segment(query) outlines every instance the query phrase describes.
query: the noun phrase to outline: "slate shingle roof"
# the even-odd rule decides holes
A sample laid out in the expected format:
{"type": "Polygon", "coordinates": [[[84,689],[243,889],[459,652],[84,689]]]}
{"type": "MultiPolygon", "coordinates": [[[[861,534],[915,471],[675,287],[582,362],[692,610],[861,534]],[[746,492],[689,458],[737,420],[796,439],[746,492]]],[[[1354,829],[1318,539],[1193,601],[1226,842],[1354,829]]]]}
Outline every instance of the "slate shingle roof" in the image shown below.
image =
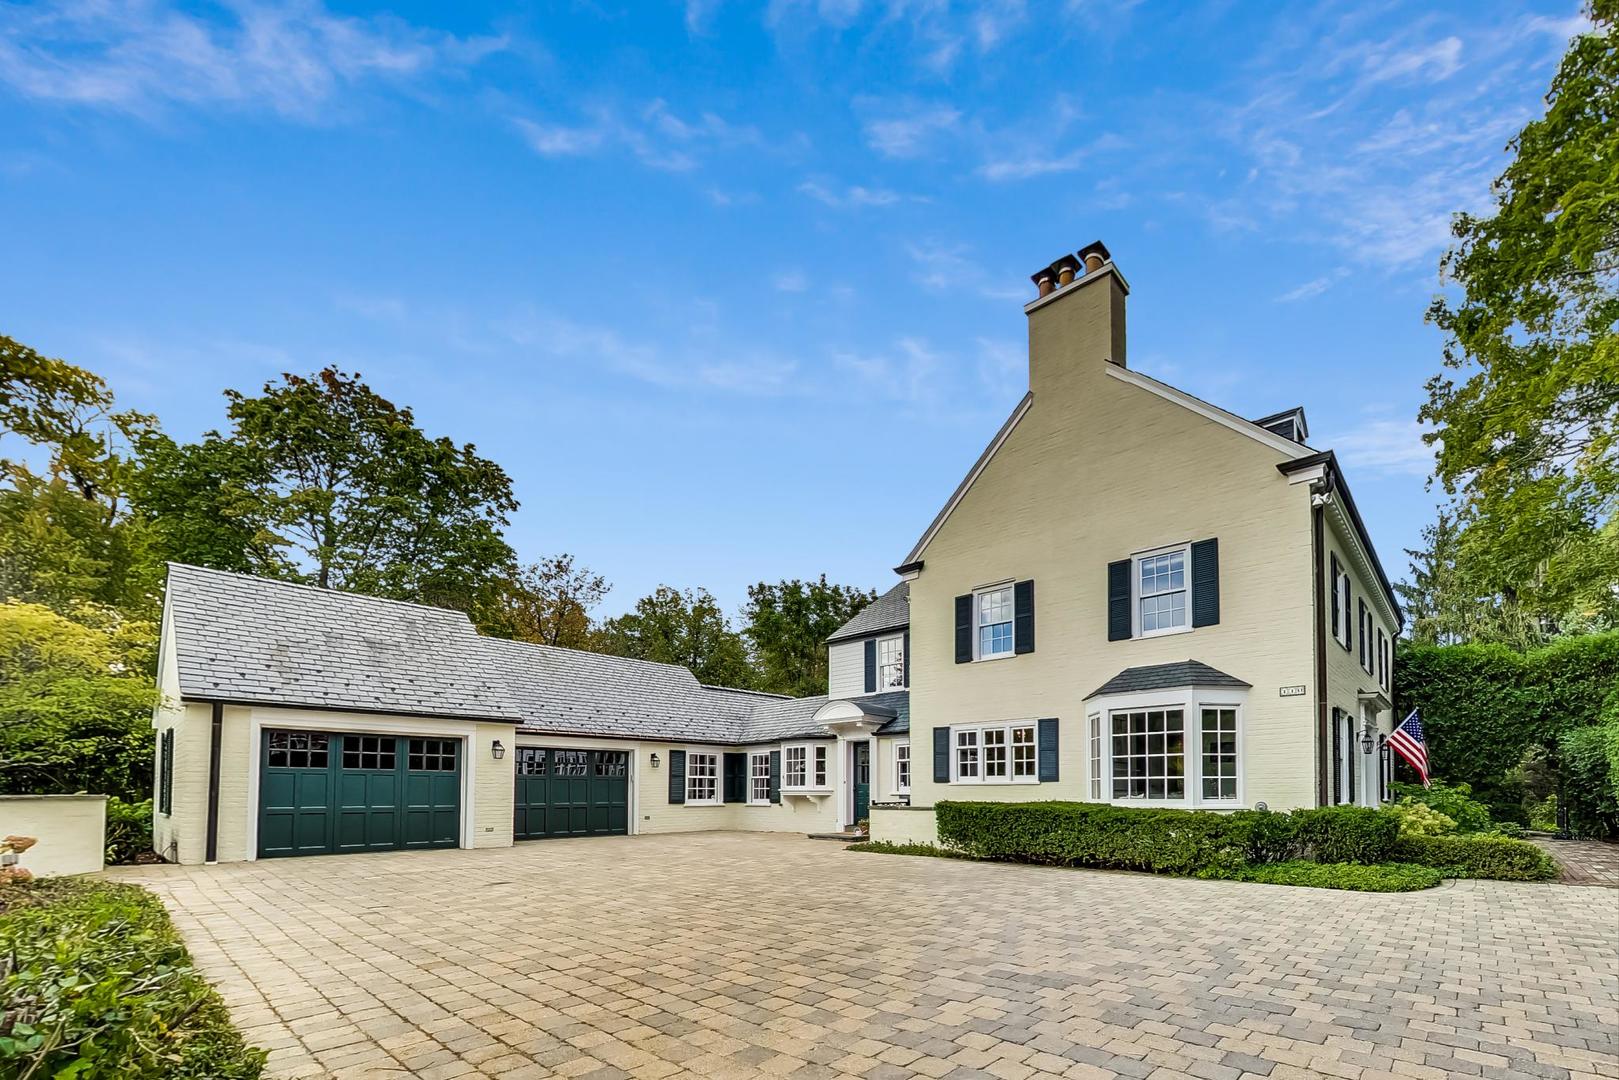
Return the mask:
{"type": "Polygon", "coordinates": [[[881,596],[859,612],[826,640],[828,644],[840,641],[867,636],[884,631],[907,628],[909,621],[909,582],[902,581],[891,588],[881,596]]]}
{"type": "MultiPolygon", "coordinates": [[[[812,719],[827,697],[795,699],[730,688],[704,686],[684,667],[481,636],[464,613],[171,563],[168,592],[181,695],[190,699],[513,722],[525,732],[743,745],[830,734],[812,719]]],[[[903,693],[862,698],[894,708],[886,699],[909,697],[903,693]]],[[[902,703],[895,716],[909,718],[902,703]]]]}
{"type": "Polygon", "coordinates": [[[1087,696],[1085,700],[1102,695],[1197,686],[1219,686],[1249,688],[1251,684],[1197,661],[1189,660],[1181,662],[1126,668],[1087,696]]]}

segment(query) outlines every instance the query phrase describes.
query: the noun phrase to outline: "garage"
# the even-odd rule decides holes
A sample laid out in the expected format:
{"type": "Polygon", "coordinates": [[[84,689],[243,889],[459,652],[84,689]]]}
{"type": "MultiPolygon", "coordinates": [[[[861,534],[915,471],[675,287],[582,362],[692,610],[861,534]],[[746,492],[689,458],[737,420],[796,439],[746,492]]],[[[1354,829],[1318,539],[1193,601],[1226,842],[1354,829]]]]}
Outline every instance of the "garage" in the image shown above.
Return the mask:
{"type": "Polygon", "coordinates": [[[460,836],[462,744],[459,738],[280,730],[264,731],[261,760],[258,856],[273,857],[458,846],[460,836]]]}
{"type": "Polygon", "coordinates": [[[519,840],[575,836],[620,835],[628,833],[629,807],[629,755],[628,751],[572,749],[518,746],[515,770],[514,838],[519,840]]]}

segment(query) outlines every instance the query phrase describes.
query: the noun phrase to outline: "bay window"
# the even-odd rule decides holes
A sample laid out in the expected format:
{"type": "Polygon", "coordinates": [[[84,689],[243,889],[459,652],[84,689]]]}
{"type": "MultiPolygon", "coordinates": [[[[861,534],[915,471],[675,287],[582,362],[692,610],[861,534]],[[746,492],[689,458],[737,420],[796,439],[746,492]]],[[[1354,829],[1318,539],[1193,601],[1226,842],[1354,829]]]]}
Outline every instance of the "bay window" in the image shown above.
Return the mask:
{"type": "Polygon", "coordinates": [[[1123,804],[1154,803],[1187,806],[1232,807],[1243,800],[1243,710],[1247,692],[1241,688],[1202,686],[1165,691],[1136,691],[1092,697],[1088,717],[1089,799],[1123,804]]]}
{"type": "Polygon", "coordinates": [[[1201,763],[1202,797],[1204,801],[1237,798],[1237,770],[1238,766],[1236,708],[1203,707],[1201,711],[1201,763]]]}
{"type": "Polygon", "coordinates": [[[1155,799],[1183,800],[1185,796],[1185,751],[1184,708],[1115,711],[1112,715],[1112,795],[1115,800],[1155,799]]]}
{"type": "Polygon", "coordinates": [[[784,790],[793,791],[823,790],[828,788],[828,747],[825,743],[788,745],[783,749],[783,772],[782,785],[784,790]]]}

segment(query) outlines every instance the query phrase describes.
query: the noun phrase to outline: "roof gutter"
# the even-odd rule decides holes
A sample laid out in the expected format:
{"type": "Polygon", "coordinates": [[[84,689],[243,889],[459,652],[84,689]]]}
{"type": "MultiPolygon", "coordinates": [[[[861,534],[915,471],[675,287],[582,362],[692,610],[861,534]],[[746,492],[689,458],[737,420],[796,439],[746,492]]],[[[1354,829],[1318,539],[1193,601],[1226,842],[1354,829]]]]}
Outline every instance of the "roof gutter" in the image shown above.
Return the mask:
{"type": "MultiPolygon", "coordinates": [[[[1326,806],[1329,800],[1327,747],[1329,738],[1327,688],[1327,621],[1324,536],[1324,505],[1316,500],[1312,489],[1311,525],[1314,597],[1314,614],[1313,625],[1315,673],[1317,806],[1326,806]]],[[[1330,486],[1330,473],[1323,486],[1330,486]]]]}

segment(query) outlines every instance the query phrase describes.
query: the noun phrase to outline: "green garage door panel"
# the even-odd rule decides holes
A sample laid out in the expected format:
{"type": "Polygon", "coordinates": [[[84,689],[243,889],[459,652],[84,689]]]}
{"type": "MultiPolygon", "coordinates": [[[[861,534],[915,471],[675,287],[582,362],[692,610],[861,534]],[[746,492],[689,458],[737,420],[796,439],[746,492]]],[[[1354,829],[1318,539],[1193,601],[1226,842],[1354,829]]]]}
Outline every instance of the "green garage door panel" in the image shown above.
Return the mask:
{"type": "Polygon", "coordinates": [[[518,747],[516,767],[514,819],[514,835],[517,839],[624,834],[628,832],[628,752],[518,747]]]}
{"type": "Polygon", "coordinates": [[[259,856],[266,857],[457,846],[460,833],[461,742],[457,739],[278,731],[265,731],[260,789],[259,856]]]}

